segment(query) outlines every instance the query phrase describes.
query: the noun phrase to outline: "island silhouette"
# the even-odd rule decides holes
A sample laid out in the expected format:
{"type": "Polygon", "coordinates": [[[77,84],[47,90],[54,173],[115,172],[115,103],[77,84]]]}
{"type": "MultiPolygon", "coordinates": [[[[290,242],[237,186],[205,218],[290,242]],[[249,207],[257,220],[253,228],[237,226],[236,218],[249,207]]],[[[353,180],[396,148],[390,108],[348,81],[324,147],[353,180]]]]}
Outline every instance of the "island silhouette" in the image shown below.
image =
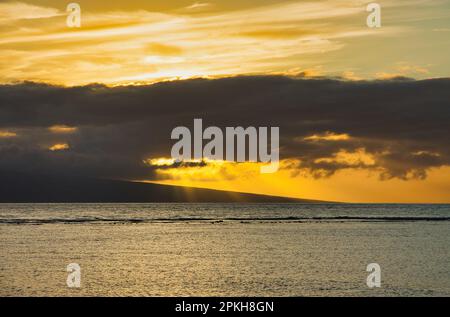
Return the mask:
{"type": "Polygon", "coordinates": [[[252,203],[321,203],[322,201],[246,193],[187,187],[117,180],[88,178],[69,176],[43,175],[12,172],[0,172],[0,203],[128,203],[149,203],[153,202],[170,203],[211,203],[215,202],[222,203],[233,203],[237,202],[252,203]]]}

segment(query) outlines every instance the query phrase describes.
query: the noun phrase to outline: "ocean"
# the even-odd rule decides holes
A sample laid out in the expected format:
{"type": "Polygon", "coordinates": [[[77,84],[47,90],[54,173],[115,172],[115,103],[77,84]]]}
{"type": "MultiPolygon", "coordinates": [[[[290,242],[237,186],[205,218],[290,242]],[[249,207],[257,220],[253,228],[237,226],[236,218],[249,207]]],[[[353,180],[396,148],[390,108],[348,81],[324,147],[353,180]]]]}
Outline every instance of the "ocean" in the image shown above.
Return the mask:
{"type": "Polygon", "coordinates": [[[450,205],[359,204],[167,204],[0,204],[0,296],[450,296],[450,205]],[[71,263],[77,263],[81,269],[80,277],[81,288],[72,288],[67,285],[67,266],[71,263]],[[367,265],[377,262],[381,271],[381,286],[370,288],[367,284],[367,265]]]}

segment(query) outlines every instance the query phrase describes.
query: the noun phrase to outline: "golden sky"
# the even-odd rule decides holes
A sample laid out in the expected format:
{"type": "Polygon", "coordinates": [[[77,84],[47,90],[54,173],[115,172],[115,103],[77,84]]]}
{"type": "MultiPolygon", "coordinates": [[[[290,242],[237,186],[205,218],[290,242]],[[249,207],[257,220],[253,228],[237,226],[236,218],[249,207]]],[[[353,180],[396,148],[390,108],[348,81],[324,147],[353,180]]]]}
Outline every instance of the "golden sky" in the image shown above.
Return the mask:
{"type": "Polygon", "coordinates": [[[311,75],[340,76],[350,79],[367,78],[385,78],[395,76],[408,76],[416,78],[441,77],[447,76],[450,70],[448,62],[450,3],[442,0],[403,0],[379,1],[382,9],[382,28],[371,29],[366,26],[366,0],[310,1],[249,0],[205,1],[164,0],[118,1],[80,0],[82,28],[68,28],[66,24],[66,7],[69,1],[53,0],[33,1],[4,1],[0,2],[1,57],[0,65],[1,83],[28,80],[71,85],[80,85],[95,82],[119,84],[201,76],[226,76],[240,74],[281,73],[294,74],[302,72],[311,75]]]}
{"type": "MultiPolygon", "coordinates": [[[[332,177],[318,178],[311,177],[307,172],[297,175],[288,169],[282,168],[274,174],[260,174],[258,165],[251,163],[238,164],[221,162],[214,166],[200,169],[195,167],[187,168],[179,168],[160,171],[161,175],[169,179],[157,182],[163,184],[188,186],[224,190],[281,196],[331,201],[359,203],[450,203],[450,166],[430,170],[425,180],[412,178],[407,180],[395,178],[387,180],[380,180],[378,172],[361,169],[345,169],[337,172],[332,177]]],[[[287,162],[281,161],[281,166],[287,162]]]]}
{"type": "MultiPolygon", "coordinates": [[[[300,1],[259,0],[150,0],[105,1],[95,0],[78,0],[82,10],[81,28],[68,28],[66,24],[66,6],[70,1],[53,0],[31,1],[0,1],[0,83],[32,81],[69,86],[103,83],[108,85],[141,84],[170,80],[204,77],[210,78],[254,74],[273,74],[338,77],[348,80],[387,79],[399,76],[419,79],[448,77],[450,73],[450,0],[405,0],[377,1],[382,7],[382,28],[371,29],[366,26],[366,5],[373,1],[359,0],[328,1],[324,0],[300,1]]],[[[224,164],[203,169],[187,168],[175,170],[167,169],[158,171],[167,179],[163,183],[325,200],[356,202],[450,202],[450,166],[430,169],[427,179],[398,179],[380,180],[378,172],[361,168],[347,168],[329,177],[317,178],[283,169],[274,174],[258,174],[256,164],[224,164]]],[[[49,132],[62,136],[76,132],[77,128],[60,124],[49,128],[49,132]]],[[[323,159],[331,160],[371,160],[360,151],[347,155],[323,159]]],[[[62,138],[47,147],[55,152],[70,150],[70,145],[62,138]]],[[[0,133],[0,139],[15,138],[17,133],[3,129],[0,133]]],[[[340,140],[346,136],[341,135],[330,142],[340,140]]]]}
{"type": "Polygon", "coordinates": [[[225,180],[219,181],[197,181],[189,179],[164,181],[158,183],[165,184],[178,185],[253,193],[261,193],[279,196],[293,197],[342,202],[363,203],[450,203],[449,195],[450,189],[449,178],[450,168],[446,167],[431,172],[426,181],[420,180],[405,181],[397,179],[381,182],[376,176],[364,171],[347,170],[327,179],[314,179],[306,177],[294,177],[282,171],[275,175],[259,174],[253,174],[252,178],[245,176],[241,179],[229,181],[225,180]]]}

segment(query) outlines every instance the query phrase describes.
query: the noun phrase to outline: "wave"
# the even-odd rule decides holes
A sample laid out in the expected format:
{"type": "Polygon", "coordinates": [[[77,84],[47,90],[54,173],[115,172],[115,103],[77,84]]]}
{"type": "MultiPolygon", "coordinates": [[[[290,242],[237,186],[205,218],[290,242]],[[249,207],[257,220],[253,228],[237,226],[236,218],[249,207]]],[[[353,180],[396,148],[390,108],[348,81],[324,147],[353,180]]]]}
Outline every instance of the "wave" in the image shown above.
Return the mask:
{"type": "Polygon", "coordinates": [[[51,218],[45,219],[27,218],[5,219],[0,219],[0,224],[20,225],[61,224],[84,224],[88,223],[97,224],[106,223],[118,224],[159,223],[195,222],[209,222],[213,223],[232,222],[321,222],[408,222],[431,221],[450,221],[450,217],[440,216],[352,216],[329,216],[307,217],[299,217],[292,216],[288,217],[235,217],[213,218],[198,217],[162,218],[101,218],[97,217],[87,218],[51,218]]]}

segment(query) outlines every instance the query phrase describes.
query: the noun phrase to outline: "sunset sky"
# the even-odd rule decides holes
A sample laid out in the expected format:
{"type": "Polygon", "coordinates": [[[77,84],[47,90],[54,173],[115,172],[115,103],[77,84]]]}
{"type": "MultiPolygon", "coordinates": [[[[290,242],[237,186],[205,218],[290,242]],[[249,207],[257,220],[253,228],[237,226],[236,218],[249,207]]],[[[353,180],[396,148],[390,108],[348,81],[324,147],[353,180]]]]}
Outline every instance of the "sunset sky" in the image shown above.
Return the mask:
{"type": "Polygon", "coordinates": [[[382,25],[379,29],[366,26],[368,0],[325,1],[235,0],[130,0],[124,1],[78,0],[82,11],[80,28],[68,28],[66,7],[71,1],[43,0],[39,1],[0,1],[0,169],[76,174],[314,199],[353,202],[450,202],[450,79],[450,0],[406,0],[376,1],[381,5],[382,25]],[[280,170],[273,174],[260,174],[257,163],[210,162],[203,165],[177,166],[168,161],[172,144],[169,132],[178,125],[191,126],[194,118],[203,118],[208,126],[280,126],[280,170]]]}
{"type": "Polygon", "coordinates": [[[350,79],[385,78],[395,76],[407,76],[417,78],[442,77],[449,75],[448,53],[450,49],[450,2],[445,0],[406,0],[378,1],[382,9],[382,28],[370,29],[366,24],[366,5],[372,1],[358,0],[322,1],[237,0],[195,2],[187,0],[134,0],[122,1],[80,0],[82,28],[70,28],[66,26],[66,7],[69,1],[53,0],[36,1],[0,1],[0,49],[2,56],[0,64],[2,82],[30,80],[69,85],[79,85],[95,82],[112,84],[156,81],[167,79],[201,76],[224,76],[240,74],[275,73],[293,74],[304,72],[310,75],[342,76],[350,79]]]}

